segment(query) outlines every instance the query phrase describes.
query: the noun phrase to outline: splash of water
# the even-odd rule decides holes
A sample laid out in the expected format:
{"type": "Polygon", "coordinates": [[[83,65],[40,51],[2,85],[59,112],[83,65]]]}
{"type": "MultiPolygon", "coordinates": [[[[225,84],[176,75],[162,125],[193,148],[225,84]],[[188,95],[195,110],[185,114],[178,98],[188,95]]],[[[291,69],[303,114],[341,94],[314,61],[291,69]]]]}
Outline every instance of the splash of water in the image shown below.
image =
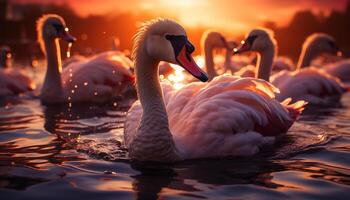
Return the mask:
{"type": "Polygon", "coordinates": [[[69,44],[68,42],[68,49],[67,47],[66,57],[69,58],[71,57],[71,48],[73,44],[71,41],[69,44]]]}

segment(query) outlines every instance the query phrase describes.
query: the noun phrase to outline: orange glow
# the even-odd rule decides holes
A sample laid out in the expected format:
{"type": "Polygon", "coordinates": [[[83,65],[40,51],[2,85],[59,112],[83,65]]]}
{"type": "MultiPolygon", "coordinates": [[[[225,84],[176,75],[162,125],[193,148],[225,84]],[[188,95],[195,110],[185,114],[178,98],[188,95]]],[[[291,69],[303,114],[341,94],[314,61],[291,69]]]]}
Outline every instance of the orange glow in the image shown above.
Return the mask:
{"type": "MultiPolygon", "coordinates": [[[[83,2],[79,0],[48,0],[44,3],[68,4],[80,15],[85,16],[92,14],[108,14],[115,15],[127,12],[134,13],[147,12],[164,17],[176,17],[184,26],[196,27],[200,26],[211,27],[228,31],[243,32],[267,21],[276,21],[278,25],[284,25],[289,22],[294,13],[301,10],[309,9],[316,13],[322,12],[326,14],[333,10],[344,10],[347,0],[331,1],[333,0],[325,1],[310,0],[308,1],[298,1],[288,0],[284,1],[274,0],[220,0],[216,1],[212,0],[178,0],[174,1],[162,0],[133,0],[127,1],[105,0],[91,0],[83,2]]],[[[41,0],[13,0],[13,2],[26,3],[30,2],[43,3],[41,0]]]]}

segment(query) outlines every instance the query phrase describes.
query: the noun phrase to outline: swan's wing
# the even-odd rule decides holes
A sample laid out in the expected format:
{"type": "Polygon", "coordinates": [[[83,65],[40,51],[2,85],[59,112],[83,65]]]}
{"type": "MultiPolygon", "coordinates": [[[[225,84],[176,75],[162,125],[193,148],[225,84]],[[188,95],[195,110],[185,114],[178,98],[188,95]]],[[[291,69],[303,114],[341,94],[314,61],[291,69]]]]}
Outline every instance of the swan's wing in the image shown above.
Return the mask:
{"type": "Polygon", "coordinates": [[[34,81],[27,76],[22,72],[11,69],[7,70],[8,69],[1,71],[0,72],[0,84],[2,88],[0,88],[4,91],[2,93],[9,95],[14,95],[22,93],[33,90],[35,89],[35,85],[34,81]]]}
{"type": "Polygon", "coordinates": [[[299,71],[295,72],[282,72],[278,74],[272,78],[272,83],[280,89],[281,93],[277,97],[280,101],[290,97],[294,100],[305,100],[312,104],[328,104],[329,99],[324,97],[329,97],[334,100],[334,97],[338,97],[345,91],[344,87],[338,79],[328,74],[322,70],[311,67],[309,68],[305,68],[299,71]]]}
{"type": "Polygon", "coordinates": [[[131,84],[131,80],[133,76],[129,69],[130,66],[126,58],[118,54],[108,53],[104,53],[102,54],[85,60],[74,62],[65,68],[62,73],[62,80],[64,88],[67,93],[66,96],[71,96],[72,101],[82,101],[86,100],[91,101],[101,101],[119,93],[126,85],[131,84]],[[72,93],[73,89],[75,93],[72,93]]]}
{"type": "Polygon", "coordinates": [[[248,66],[242,68],[238,71],[234,73],[234,75],[242,77],[255,77],[255,69],[256,67],[252,65],[248,65],[248,66]]]}
{"type": "Polygon", "coordinates": [[[130,108],[127,114],[126,119],[124,126],[124,143],[127,147],[131,143],[133,139],[136,134],[137,129],[140,123],[143,110],[139,100],[137,100],[130,108]]]}
{"type": "Polygon", "coordinates": [[[83,56],[79,55],[73,55],[72,57],[65,59],[62,63],[62,67],[63,69],[75,62],[79,62],[85,60],[85,58],[83,56]]]}
{"type": "Polygon", "coordinates": [[[177,146],[185,158],[231,155],[250,155],[257,152],[259,146],[263,143],[267,136],[275,136],[286,132],[292,124],[294,120],[286,108],[274,99],[274,93],[279,91],[266,81],[250,78],[244,78],[240,79],[232,76],[219,76],[208,84],[191,84],[176,92],[172,96],[166,103],[169,119],[170,128],[177,146]]]}
{"type": "Polygon", "coordinates": [[[278,56],[273,63],[272,69],[273,71],[277,71],[277,72],[285,70],[290,71],[294,70],[295,68],[295,67],[292,60],[290,58],[283,56],[278,56]]]}
{"type": "Polygon", "coordinates": [[[350,59],[348,59],[346,60],[340,61],[335,63],[329,64],[325,66],[325,70],[329,73],[336,77],[338,77],[341,81],[346,82],[350,82],[350,59]]]}

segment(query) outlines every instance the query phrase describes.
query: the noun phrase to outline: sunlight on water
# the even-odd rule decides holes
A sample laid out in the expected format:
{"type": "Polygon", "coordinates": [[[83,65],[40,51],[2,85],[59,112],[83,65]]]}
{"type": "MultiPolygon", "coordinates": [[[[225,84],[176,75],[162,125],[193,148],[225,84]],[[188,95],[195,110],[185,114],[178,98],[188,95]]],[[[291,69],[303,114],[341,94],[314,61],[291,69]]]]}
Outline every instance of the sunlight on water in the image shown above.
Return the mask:
{"type": "Polygon", "coordinates": [[[168,80],[171,82],[174,87],[174,88],[179,89],[183,87],[184,86],[184,82],[185,78],[184,70],[178,66],[174,65],[171,66],[175,69],[174,73],[173,73],[168,76],[168,80]]]}

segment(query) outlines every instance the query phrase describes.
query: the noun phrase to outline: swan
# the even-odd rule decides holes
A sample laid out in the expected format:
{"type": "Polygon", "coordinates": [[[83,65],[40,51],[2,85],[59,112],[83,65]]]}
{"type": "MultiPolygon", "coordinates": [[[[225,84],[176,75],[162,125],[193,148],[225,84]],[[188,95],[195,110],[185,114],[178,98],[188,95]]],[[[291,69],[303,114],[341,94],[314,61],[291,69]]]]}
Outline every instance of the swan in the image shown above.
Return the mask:
{"type": "Polygon", "coordinates": [[[11,60],[11,52],[9,47],[5,46],[4,46],[0,48],[0,98],[10,97],[11,96],[15,96],[26,92],[33,91],[36,87],[34,81],[24,73],[22,69],[12,68],[10,58],[11,60]]]}
{"type": "MultiPolygon", "coordinates": [[[[309,67],[300,69],[301,66],[306,66],[312,60],[309,60],[311,51],[309,43],[305,43],[301,58],[298,65],[299,67],[296,71],[289,71],[285,70],[278,73],[271,77],[271,83],[278,88],[279,88],[280,92],[277,96],[277,100],[281,101],[289,97],[291,97],[294,101],[303,100],[307,101],[309,104],[317,106],[324,105],[333,105],[339,100],[341,96],[346,90],[342,83],[335,77],[322,70],[313,67],[309,67]]],[[[238,49],[235,49],[235,54],[250,51],[254,51],[258,53],[257,69],[266,69],[264,72],[258,71],[257,77],[260,77],[269,82],[271,67],[276,54],[277,44],[272,31],[260,28],[251,31],[238,49]]],[[[317,46],[321,43],[317,42],[317,46]]]]}
{"type": "Polygon", "coordinates": [[[204,57],[204,63],[210,80],[211,80],[218,75],[215,69],[214,59],[213,50],[215,48],[225,48],[227,52],[231,52],[229,47],[224,36],[221,33],[213,31],[207,30],[209,31],[204,32],[201,38],[201,43],[200,41],[202,54],[204,57]]]}
{"type": "Polygon", "coordinates": [[[303,46],[302,55],[299,60],[298,67],[299,68],[310,66],[312,60],[317,57],[320,56],[325,59],[336,60],[340,60],[334,63],[325,64],[321,67],[329,74],[338,78],[344,82],[350,82],[350,59],[345,59],[341,60],[340,58],[341,52],[334,38],[328,34],[322,33],[314,33],[308,37],[305,41],[303,46]],[[310,46],[315,46],[311,49],[310,46]],[[327,54],[323,56],[322,54],[327,54]]]}
{"type": "MultiPolygon", "coordinates": [[[[299,69],[305,67],[310,66],[312,60],[319,56],[323,54],[336,54],[338,51],[338,49],[333,38],[326,34],[322,33],[314,33],[307,37],[303,44],[302,51],[299,57],[298,64],[295,66],[290,58],[282,56],[279,56],[274,59],[272,67],[272,74],[277,73],[284,70],[293,71],[297,68],[299,69]]],[[[255,69],[252,64],[238,71],[235,75],[246,77],[255,77],[255,69]]]]}
{"type": "Polygon", "coordinates": [[[306,104],[302,101],[290,106],[288,100],[281,104],[274,99],[274,95],[278,90],[266,81],[252,78],[241,78],[228,75],[221,75],[215,78],[210,83],[193,82],[178,90],[166,83],[160,84],[158,73],[158,62],[164,61],[180,65],[192,75],[203,82],[208,80],[207,76],[194,61],[191,54],[194,50],[193,45],[189,42],[185,31],[182,26],[169,19],[154,19],[143,24],[138,31],[134,38],[133,55],[136,77],[136,87],[139,99],[132,105],[127,114],[124,129],[124,142],[129,151],[129,157],[136,161],[147,161],[174,162],[189,159],[238,155],[247,156],[257,153],[261,145],[273,142],[276,137],[284,134],[294,122],[306,104]]]}
{"type": "Polygon", "coordinates": [[[302,46],[301,54],[300,54],[297,66],[297,69],[299,69],[311,66],[312,61],[318,57],[318,56],[322,56],[323,54],[330,55],[336,55],[339,53],[339,49],[334,39],[334,38],[327,34],[323,33],[313,33],[306,38],[302,46]]]}
{"type": "Polygon", "coordinates": [[[114,95],[119,93],[127,85],[132,83],[133,76],[129,70],[130,64],[126,62],[127,58],[120,52],[105,52],[89,58],[70,63],[62,70],[61,58],[59,40],[62,39],[68,42],[74,42],[75,38],[70,35],[65,22],[62,17],[54,14],[47,14],[38,19],[37,23],[38,41],[42,50],[45,54],[47,59],[47,69],[40,97],[43,104],[48,104],[70,102],[87,102],[100,103],[110,100],[114,95]]]}

